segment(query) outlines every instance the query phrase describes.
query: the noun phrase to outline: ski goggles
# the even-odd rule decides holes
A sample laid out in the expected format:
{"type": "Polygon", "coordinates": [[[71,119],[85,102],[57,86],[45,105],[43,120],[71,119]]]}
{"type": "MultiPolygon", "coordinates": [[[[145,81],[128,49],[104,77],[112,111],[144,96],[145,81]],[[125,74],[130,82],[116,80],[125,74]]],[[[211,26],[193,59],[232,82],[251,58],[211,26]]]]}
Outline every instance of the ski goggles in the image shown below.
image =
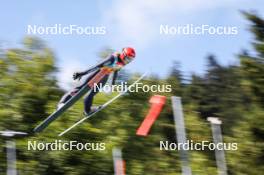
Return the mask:
{"type": "Polygon", "coordinates": [[[124,60],[123,60],[125,64],[127,64],[131,62],[133,58],[126,56],[125,56],[124,60]]]}

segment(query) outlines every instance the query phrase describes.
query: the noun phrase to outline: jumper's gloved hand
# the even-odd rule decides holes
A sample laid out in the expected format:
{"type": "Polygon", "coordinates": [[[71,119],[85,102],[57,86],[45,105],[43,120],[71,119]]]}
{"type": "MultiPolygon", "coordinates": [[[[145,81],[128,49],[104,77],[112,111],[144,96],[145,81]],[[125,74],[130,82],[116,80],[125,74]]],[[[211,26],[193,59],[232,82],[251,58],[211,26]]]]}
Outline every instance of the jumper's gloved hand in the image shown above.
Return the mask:
{"type": "Polygon", "coordinates": [[[74,80],[79,79],[80,80],[82,76],[82,74],[78,72],[76,72],[73,74],[73,78],[74,80]]]}

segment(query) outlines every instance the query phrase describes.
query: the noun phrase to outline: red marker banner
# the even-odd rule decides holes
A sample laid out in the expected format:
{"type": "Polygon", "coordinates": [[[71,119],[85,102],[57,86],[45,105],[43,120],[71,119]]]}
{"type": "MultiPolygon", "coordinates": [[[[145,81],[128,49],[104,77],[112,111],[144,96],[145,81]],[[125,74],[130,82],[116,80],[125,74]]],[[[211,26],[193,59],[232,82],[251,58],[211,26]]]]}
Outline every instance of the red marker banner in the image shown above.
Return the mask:
{"type": "Polygon", "coordinates": [[[153,95],[149,101],[149,102],[151,105],[151,107],[147,115],[141,125],[138,129],[136,134],[142,136],[147,136],[150,129],[153,124],[158,117],[166,101],[166,97],[165,96],[157,95],[153,95]]]}
{"type": "Polygon", "coordinates": [[[117,160],[116,163],[115,170],[116,170],[115,174],[118,175],[125,175],[125,161],[123,160],[117,160]]]}

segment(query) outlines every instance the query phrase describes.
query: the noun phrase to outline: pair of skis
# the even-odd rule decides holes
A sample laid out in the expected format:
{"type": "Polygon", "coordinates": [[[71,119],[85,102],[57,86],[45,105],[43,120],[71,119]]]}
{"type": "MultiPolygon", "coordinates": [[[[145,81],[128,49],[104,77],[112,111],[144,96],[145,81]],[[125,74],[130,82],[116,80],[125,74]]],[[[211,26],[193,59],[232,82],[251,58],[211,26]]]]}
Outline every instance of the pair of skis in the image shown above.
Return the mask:
{"type": "MultiPolygon", "coordinates": [[[[77,94],[76,94],[66,103],[63,106],[53,113],[40,124],[34,129],[34,132],[40,132],[44,130],[49,124],[60,116],[76,102],[85,94],[88,92],[89,94],[93,89],[94,84],[96,84],[106,75],[112,72],[110,71],[112,70],[102,68],[98,74],[85,86],[79,90],[77,94]]],[[[145,73],[124,91],[119,94],[107,102],[103,105],[97,110],[89,115],[85,117],[76,123],[66,130],[59,134],[59,136],[62,136],[63,135],[72,129],[76,126],[80,124],[87,119],[91,117],[103,109],[118,98],[126,93],[129,88],[132,87],[138,82],[145,77],[147,73],[145,73]]]]}
{"type": "Polygon", "coordinates": [[[120,93],[101,106],[100,108],[91,114],[87,116],[86,116],[80,120],[64,131],[59,134],[59,136],[62,136],[71,130],[78,125],[85,121],[85,120],[90,118],[102,110],[114,101],[125,94],[128,90],[141,80],[146,76],[147,72],[146,72],[132,84],[124,91],[120,93]]]}

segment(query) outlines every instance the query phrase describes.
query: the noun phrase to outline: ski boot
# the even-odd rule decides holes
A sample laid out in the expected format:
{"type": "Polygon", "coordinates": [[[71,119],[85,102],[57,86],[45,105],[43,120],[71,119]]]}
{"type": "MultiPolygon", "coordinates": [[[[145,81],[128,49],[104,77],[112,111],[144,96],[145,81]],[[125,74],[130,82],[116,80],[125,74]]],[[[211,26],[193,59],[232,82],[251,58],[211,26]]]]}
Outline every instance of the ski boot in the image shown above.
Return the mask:
{"type": "Polygon", "coordinates": [[[89,112],[90,113],[86,113],[85,110],[83,113],[86,117],[94,113],[99,110],[102,106],[101,105],[99,106],[92,106],[89,112]]]}
{"type": "Polygon", "coordinates": [[[61,99],[57,105],[57,110],[58,110],[62,107],[63,107],[65,103],[68,103],[66,102],[72,98],[70,97],[73,97],[77,92],[78,94],[79,89],[75,88],[77,89],[72,90],[72,91],[65,94],[61,99]]]}

